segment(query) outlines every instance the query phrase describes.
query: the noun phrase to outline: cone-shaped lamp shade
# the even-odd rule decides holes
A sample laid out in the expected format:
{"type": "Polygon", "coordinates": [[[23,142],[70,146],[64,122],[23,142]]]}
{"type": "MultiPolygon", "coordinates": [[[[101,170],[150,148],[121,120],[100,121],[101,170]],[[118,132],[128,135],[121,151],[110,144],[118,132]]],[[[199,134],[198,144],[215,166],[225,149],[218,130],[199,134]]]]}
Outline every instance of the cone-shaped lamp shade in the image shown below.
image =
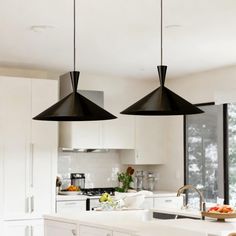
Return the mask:
{"type": "Polygon", "coordinates": [[[121,112],[121,114],[134,115],[153,116],[181,115],[194,114],[203,113],[203,111],[201,110],[170,90],[164,86],[166,71],[168,66],[157,66],[158,70],[160,82],[161,86],[147,95],[137,102],[121,112]]]}
{"type": "Polygon", "coordinates": [[[36,120],[59,121],[85,121],[106,120],[118,118],[113,115],[97,105],[88,99],[77,92],[77,88],[79,77],[80,71],[72,71],[70,73],[73,90],[74,91],[64,98],[41,113],[32,119],[36,120]]]}

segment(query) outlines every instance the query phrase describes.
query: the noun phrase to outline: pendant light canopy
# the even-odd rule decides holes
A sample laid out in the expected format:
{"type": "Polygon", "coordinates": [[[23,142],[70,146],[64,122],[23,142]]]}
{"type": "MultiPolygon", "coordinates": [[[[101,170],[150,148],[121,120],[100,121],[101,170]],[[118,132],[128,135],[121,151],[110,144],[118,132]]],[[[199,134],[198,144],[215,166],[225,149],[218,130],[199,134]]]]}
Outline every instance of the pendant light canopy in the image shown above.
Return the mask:
{"type": "Polygon", "coordinates": [[[80,94],[77,90],[79,79],[80,72],[75,70],[76,64],[76,46],[75,48],[76,42],[76,9],[75,0],[74,1],[74,59],[74,70],[70,72],[71,81],[73,92],[68,95],[55,104],[50,107],[32,119],[36,120],[59,121],[85,121],[106,120],[113,119],[117,118],[117,117],[108,112],[88,99],[80,94]]]}
{"type": "Polygon", "coordinates": [[[203,111],[198,108],[164,86],[166,76],[167,66],[163,64],[163,0],[161,0],[161,65],[157,66],[159,77],[160,83],[160,87],[156,89],[123,111],[122,110],[121,114],[134,115],[153,116],[180,115],[194,114],[203,113],[203,111]]]}

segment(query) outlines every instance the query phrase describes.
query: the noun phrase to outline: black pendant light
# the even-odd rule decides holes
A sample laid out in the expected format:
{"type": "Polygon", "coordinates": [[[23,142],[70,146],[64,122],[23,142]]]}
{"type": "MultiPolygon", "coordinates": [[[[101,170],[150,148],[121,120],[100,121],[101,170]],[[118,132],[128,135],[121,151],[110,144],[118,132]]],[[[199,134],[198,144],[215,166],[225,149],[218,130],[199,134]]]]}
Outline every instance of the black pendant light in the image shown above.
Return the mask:
{"type": "Polygon", "coordinates": [[[117,117],[108,112],[88,99],[80,94],[77,90],[80,72],[76,70],[76,46],[75,48],[76,42],[76,9],[75,0],[74,1],[74,38],[73,36],[74,44],[74,71],[70,72],[71,81],[73,92],[68,95],[55,104],[50,107],[32,119],[36,120],[57,121],[85,121],[106,120],[113,119],[117,118],[117,117]]]}
{"type": "Polygon", "coordinates": [[[121,114],[134,115],[153,116],[170,115],[181,115],[194,114],[203,113],[203,111],[201,110],[170,90],[164,86],[167,68],[167,66],[163,64],[163,24],[163,1],[161,0],[161,65],[157,66],[159,77],[160,83],[160,87],[156,89],[123,111],[122,110],[121,114]]]}

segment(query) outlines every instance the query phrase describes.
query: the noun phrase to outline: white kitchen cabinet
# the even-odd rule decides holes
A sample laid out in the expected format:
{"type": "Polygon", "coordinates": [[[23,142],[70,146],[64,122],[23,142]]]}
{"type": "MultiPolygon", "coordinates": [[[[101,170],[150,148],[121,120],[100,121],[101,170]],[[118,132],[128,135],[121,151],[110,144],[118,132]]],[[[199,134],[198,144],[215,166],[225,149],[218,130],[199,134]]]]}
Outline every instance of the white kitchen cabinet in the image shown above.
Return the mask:
{"type": "Polygon", "coordinates": [[[96,227],[84,225],[79,225],[79,235],[82,236],[131,236],[131,234],[122,232],[109,230],[110,229],[96,227]]]}
{"type": "Polygon", "coordinates": [[[73,214],[75,212],[86,211],[86,200],[80,200],[78,201],[57,201],[57,207],[56,212],[61,214],[65,213],[69,213],[73,214]]]}
{"type": "Polygon", "coordinates": [[[134,126],[134,118],[128,117],[123,117],[119,116],[119,118],[114,120],[101,121],[77,122],[66,122],[60,123],[60,130],[64,130],[60,134],[60,147],[73,148],[78,148],[85,149],[83,148],[92,149],[127,149],[134,148],[134,133],[135,135],[134,126]]]}
{"type": "Polygon", "coordinates": [[[29,201],[29,190],[27,187],[27,168],[30,145],[30,102],[30,88],[31,84],[30,80],[15,78],[0,78],[0,96],[1,104],[0,123],[3,124],[1,132],[2,136],[1,143],[1,153],[3,161],[3,170],[1,178],[3,178],[3,188],[1,192],[3,194],[4,208],[4,217],[19,217],[28,213],[29,201]]]}
{"type": "Polygon", "coordinates": [[[183,196],[179,196],[181,197],[155,197],[154,200],[154,207],[155,209],[162,208],[162,209],[165,208],[181,208],[183,205],[183,196]]]}
{"type": "Polygon", "coordinates": [[[165,119],[162,117],[136,117],[135,124],[135,149],[127,150],[121,150],[121,160],[122,164],[144,165],[147,164],[164,164],[166,153],[166,144],[165,119]]]}
{"type": "Polygon", "coordinates": [[[83,225],[79,225],[79,235],[82,236],[112,236],[112,231],[107,229],[95,227],[83,225]]]}
{"type": "Polygon", "coordinates": [[[49,220],[45,220],[45,232],[44,230],[45,235],[43,236],[81,236],[77,234],[77,226],[76,224],[61,222],[53,221],[49,220]]]}
{"type": "Polygon", "coordinates": [[[2,128],[0,138],[0,169],[2,164],[2,170],[0,178],[3,191],[0,192],[0,200],[3,207],[2,218],[20,219],[29,217],[30,218],[52,211],[54,207],[53,199],[55,199],[54,192],[56,169],[57,145],[57,124],[40,121],[32,121],[32,116],[42,111],[57,100],[57,81],[39,80],[34,80],[23,78],[0,77],[0,103],[1,107],[0,118],[0,125],[2,128]]]}
{"type": "Polygon", "coordinates": [[[59,146],[63,148],[71,148],[92,149],[103,148],[102,143],[102,122],[100,121],[84,121],[82,122],[62,122],[59,124],[60,130],[60,144],[59,146]]]}
{"type": "Polygon", "coordinates": [[[3,236],[43,236],[44,234],[44,229],[43,220],[23,220],[19,221],[5,221],[3,224],[3,236]]]}
{"type": "Polygon", "coordinates": [[[145,209],[152,209],[154,205],[154,198],[152,197],[145,197],[145,199],[143,203],[140,208],[145,209]]]}
{"type": "Polygon", "coordinates": [[[109,149],[109,148],[114,149],[133,149],[135,146],[135,126],[134,117],[123,116],[121,115],[117,115],[118,119],[106,121],[103,122],[103,147],[109,149]]]}
{"type": "MultiPolygon", "coordinates": [[[[31,141],[30,164],[30,174],[31,200],[31,204],[33,208],[33,215],[39,215],[49,213],[55,211],[55,184],[57,169],[57,164],[58,130],[58,126],[57,122],[43,121],[31,120],[31,141]]],[[[31,82],[32,103],[31,117],[33,117],[40,113],[55,103],[58,99],[57,82],[52,80],[46,80],[32,79],[31,82]]]]}

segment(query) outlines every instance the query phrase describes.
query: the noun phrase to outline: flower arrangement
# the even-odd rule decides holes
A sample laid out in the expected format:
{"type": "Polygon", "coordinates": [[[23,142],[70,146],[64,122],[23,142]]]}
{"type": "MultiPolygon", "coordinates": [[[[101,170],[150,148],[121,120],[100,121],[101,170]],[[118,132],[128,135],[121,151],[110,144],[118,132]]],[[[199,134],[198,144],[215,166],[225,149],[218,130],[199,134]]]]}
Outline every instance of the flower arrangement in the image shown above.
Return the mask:
{"type": "Polygon", "coordinates": [[[123,172],[117,173],[118,177],[118,180],[120,184],[120,186],[116,188],[116,191],[121,192],[127,192],[129,188],[130,190],[130,185],[133,181],[133,177],[132,176],[134,172],[134,169],[132,167],[128,167],[126,171],[127,172],[123,172]]]}

